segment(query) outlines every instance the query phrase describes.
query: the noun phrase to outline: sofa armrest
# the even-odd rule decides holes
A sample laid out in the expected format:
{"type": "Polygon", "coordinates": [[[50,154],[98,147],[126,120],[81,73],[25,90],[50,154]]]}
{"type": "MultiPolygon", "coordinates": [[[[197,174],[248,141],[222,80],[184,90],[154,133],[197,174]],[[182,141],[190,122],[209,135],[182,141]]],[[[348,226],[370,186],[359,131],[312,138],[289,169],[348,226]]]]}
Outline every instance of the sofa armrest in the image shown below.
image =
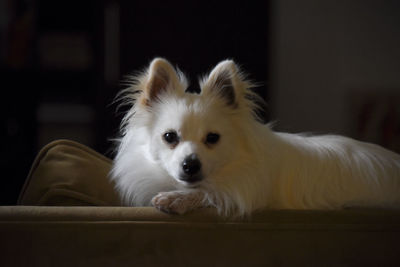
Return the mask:
{"type": "Polygon", "coordinates": [[[400,265],[400,213],[396,211],[367,210],[321,211],[267,211],[256,213],[252,218],[242,219],[225,219],[217,216],[214,209],[204,209],[182,216],[164,214],[152,208],[106,207],[41,207],[18,206],[14,207],[0,207],[0,250],[3,254],[0,258],[0,266],[158,266],[298,266],[369,266],[400,265]]]}

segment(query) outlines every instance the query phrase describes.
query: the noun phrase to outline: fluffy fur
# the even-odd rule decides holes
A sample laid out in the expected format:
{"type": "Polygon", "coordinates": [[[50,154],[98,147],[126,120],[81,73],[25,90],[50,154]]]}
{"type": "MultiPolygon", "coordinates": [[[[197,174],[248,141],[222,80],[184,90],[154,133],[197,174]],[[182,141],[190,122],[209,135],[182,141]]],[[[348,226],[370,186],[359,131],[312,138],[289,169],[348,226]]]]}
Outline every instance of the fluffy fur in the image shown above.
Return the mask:
{"type": "Polygon", "coordinates": [[[273,132],[269,125],[264,125],[257,121],[254,110],[258,107],[253,100],[257,97],[250,90],[252,86],[245,78],[233,61],[227,60],[218,64],[211,73],[200,81],[201,94],[186,93],[189,83],[183,74],[164,59],[155,58],[146,71],[132,79],[130,87],[123,93],[123,100],[132,107],[123,120],[116,155],[110,176],[115,182],[124,204],[132,206],[154,206],[163,211],[181,214],[194,209],[210,206],[215,207],[221,215],[247,215],[262,208],[291,209],[338,209],[349,206],[378,207],[398,207],[400,203],[400,156],[379,146],[340,136],[310,136],[273,132]],[[194,183],[183,180],[183,164],[189,155],[195,155],[196,162],[201,164],[194,183]],[[172,132],[176,134],[176,141],[167,143],[165,135],[172,132]],[[220,137],[215,143],[208,140],[209,134],[216,134],[220,137]]]}

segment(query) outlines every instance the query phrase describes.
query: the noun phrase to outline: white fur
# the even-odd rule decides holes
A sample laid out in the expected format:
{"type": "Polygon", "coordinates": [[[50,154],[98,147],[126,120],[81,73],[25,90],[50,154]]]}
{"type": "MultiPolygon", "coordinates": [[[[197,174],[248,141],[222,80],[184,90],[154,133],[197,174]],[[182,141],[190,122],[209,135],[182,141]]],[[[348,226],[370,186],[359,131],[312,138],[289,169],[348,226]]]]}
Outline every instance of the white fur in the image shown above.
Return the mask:
{"type": "Polygon", "coordinates": [[[262,208],[296,209],[338,209],[349,206],[396,208],[400,206],[400,156],[379,146],[340,136],[309,136],[275,132],[255,119],[254,110],[256,106],[251,99],[255,97],[250,90],[251,84],[245,80],[235,63],[229,60],[219,63],[209,75],[200,81],[202,91],[199,95],[184,93],[189,84],[182,73],[174,69],[165,59],[156,58],[144,73],[133,79],[133,83],[125,92],[125,99],[132,107],[122,123],[122,137],[119,141],[116,158],[110,176],[115,182],[124,204],[135,206],[155,205],[159,209],[169,212],[183,213],[199,207],[214,206],[221,215],[247,215],[262,208]],[[191,153],[196,153],[201,161],[204,180],[191,186],[178,178],[183,159],[191,153]],[[164,142],[162,136],[167,130],[174,130],[180,135],[180,141],[173,149],[164,142]],[[220,140],[215,145],[207,146],[203,141],[209,131],[220,134],[220,140]],[[234,94],[234,104],[230,98],[229,83],[234,94]]]}

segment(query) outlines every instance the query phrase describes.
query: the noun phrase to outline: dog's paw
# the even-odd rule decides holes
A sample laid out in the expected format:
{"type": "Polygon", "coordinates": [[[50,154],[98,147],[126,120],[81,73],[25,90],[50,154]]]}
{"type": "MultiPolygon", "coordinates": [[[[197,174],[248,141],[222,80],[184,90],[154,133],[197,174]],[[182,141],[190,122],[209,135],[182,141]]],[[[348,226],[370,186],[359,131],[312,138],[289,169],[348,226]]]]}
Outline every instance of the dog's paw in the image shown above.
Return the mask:
{"type": "Polygon", "coordinates": [[[160,210],[164,212],[175,214],[183,214],[189,211],[199,207],[199,205],[201,198],[201,194],[196,192],[195,193],[191,193],[176,191],[170,192],[163,192],[159,193],[153,198],[151,202],[153,206],[160,210]]]}

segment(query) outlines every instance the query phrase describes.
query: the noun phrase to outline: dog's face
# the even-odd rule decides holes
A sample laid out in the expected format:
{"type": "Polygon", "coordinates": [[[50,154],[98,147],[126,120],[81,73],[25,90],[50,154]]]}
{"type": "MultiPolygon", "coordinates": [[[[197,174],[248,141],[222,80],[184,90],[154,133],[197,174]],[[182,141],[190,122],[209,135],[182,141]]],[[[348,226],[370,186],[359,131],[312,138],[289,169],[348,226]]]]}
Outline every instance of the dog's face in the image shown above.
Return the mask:
{"type": "Polygon", "coordinates": [[[139,110],[145,115],[150,141],[148,147],[150,156],[177,181],[186,186],[193,187],[213,179],[217,179],[218,175],[230,164],[234,164],[237,153],[240,153],[242,139],[240,135],[240,116],[241,94],[239,90],[242,84],[235,64],[231,61],[225,61],[221,63],[205,78],[199,83],[202,90],[200,94],[185,93],[187,83],[182,74],[176,71],[166,60],[156,59],[151,63],[144,82],[144,89],[139,100],[139,110]]]}
{"type": "Polygon", "coordinates": [[[191,186],[196,185],[208,178],[225,164],[231,160],[232,150],[235,143],[233,131],[235,130],[229,119],[225,117],[222,110],[207,102],[202,96],[188,95],[173,102],[165,103],[160,104],[152,133],[151,149],[151,153],[172,177],[183,184],[191,186]]]}

